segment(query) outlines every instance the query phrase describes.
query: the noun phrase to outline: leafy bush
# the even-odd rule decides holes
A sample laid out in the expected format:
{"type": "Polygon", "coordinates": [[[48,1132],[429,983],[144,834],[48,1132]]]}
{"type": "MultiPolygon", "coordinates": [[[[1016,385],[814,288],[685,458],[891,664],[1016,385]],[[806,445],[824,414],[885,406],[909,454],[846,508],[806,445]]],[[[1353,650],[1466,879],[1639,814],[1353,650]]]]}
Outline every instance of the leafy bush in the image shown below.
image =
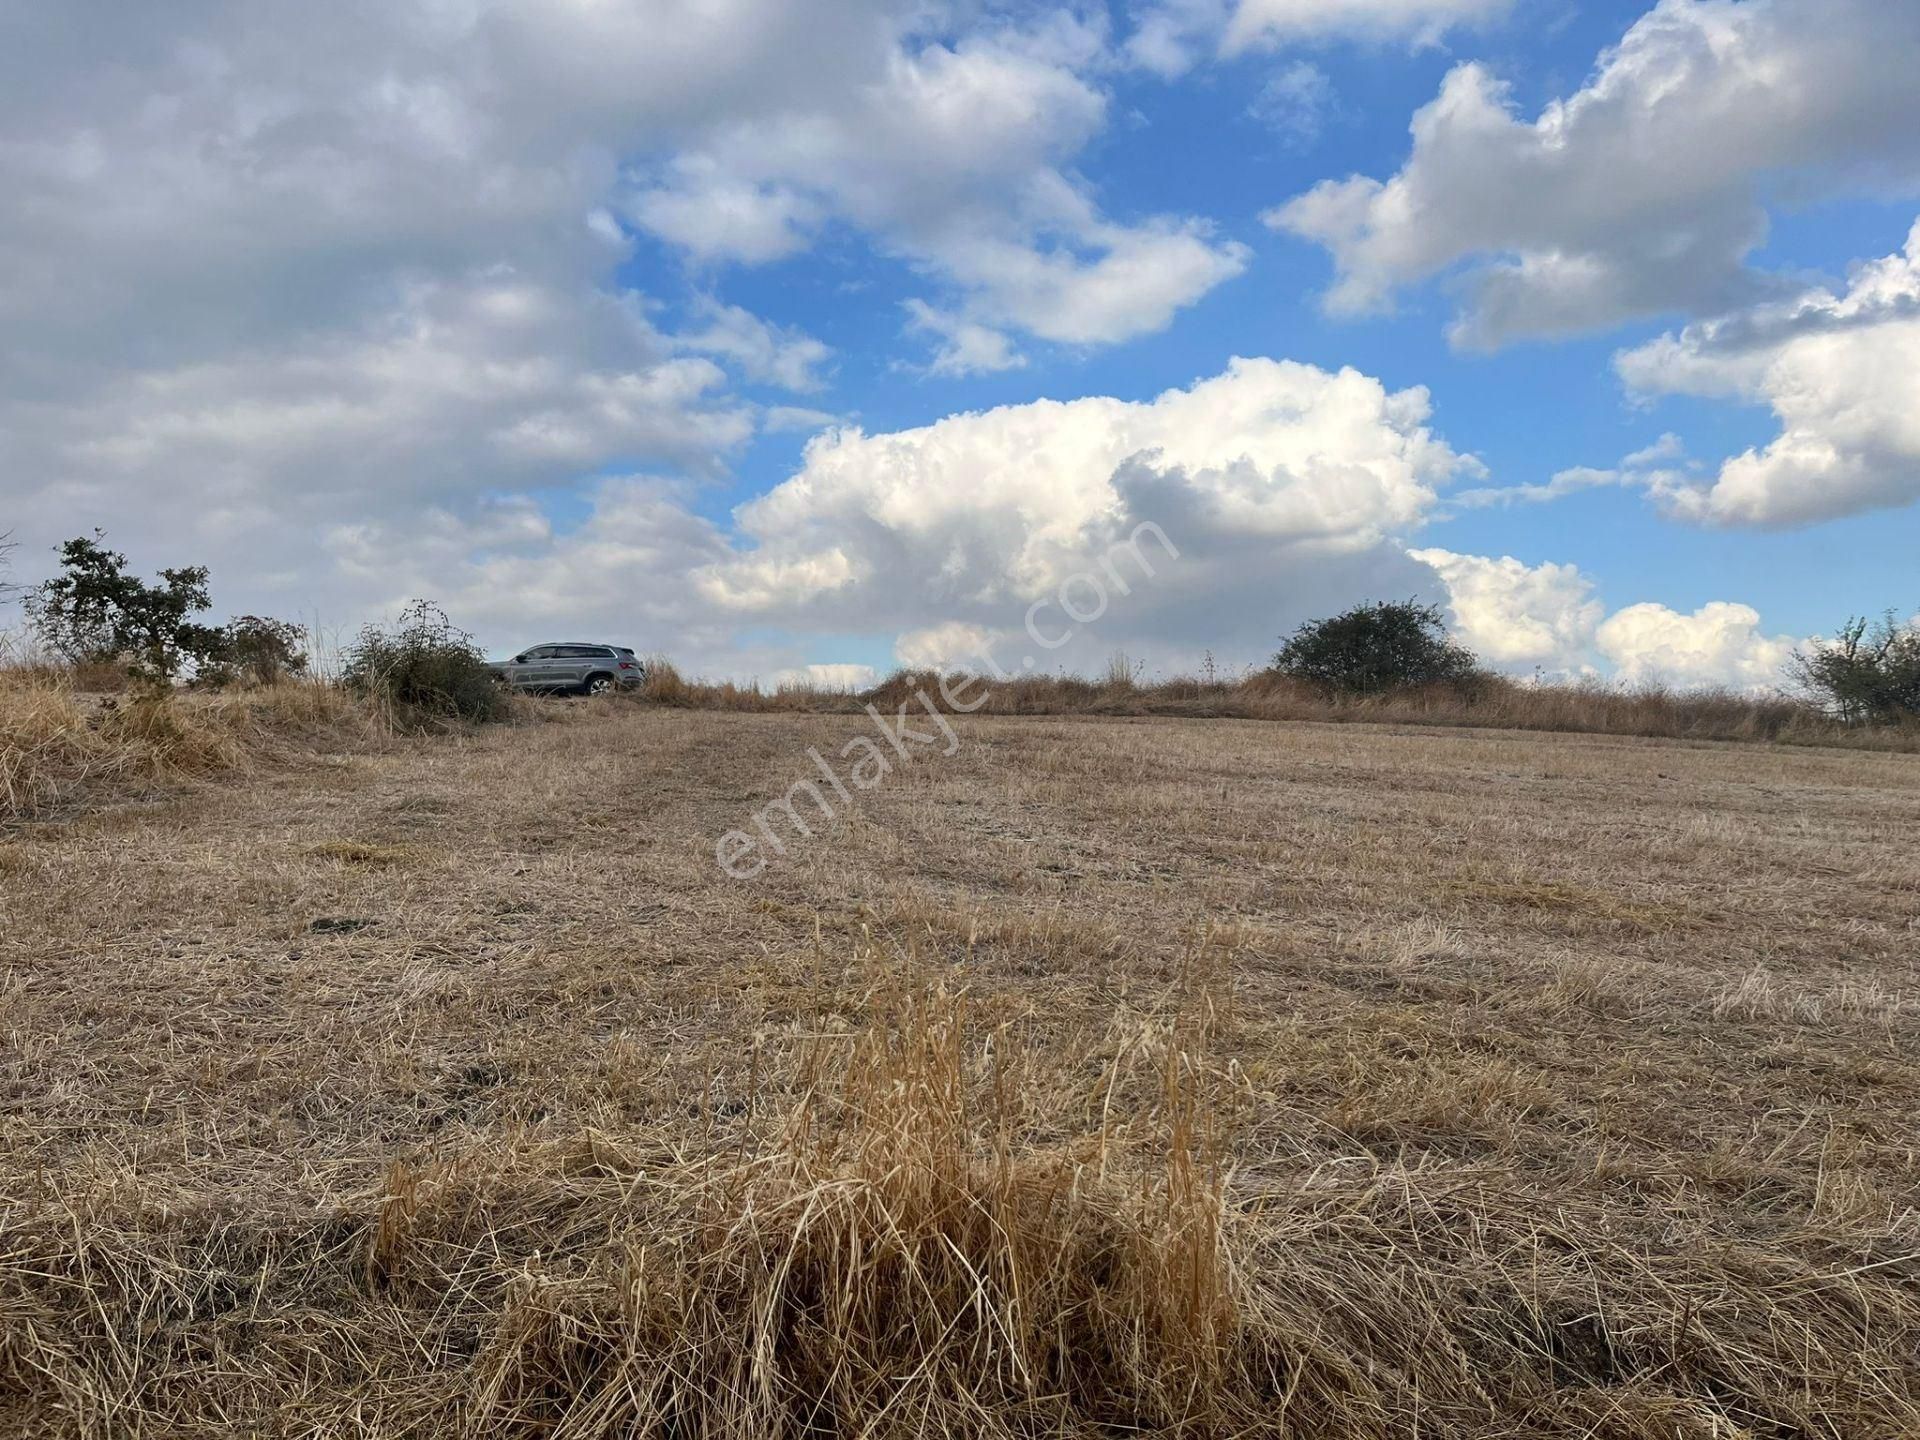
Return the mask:
{"type": "Polygon", "coordinates": [[[1271,667],[1278,673],[1335,691],[1377,693],[1418,685],[1472,680],[1479,674],[1473,653],[1449,639],[1438,607],[1408,602],[1369,602],[1331,618],[1305,623],[1283,644],[1271,667]]]}
{"type": "Polygon", "coordinates": [[[1899,624],[1891,611],[1875,624],[1862,617],[1848,619],[1835,639],[1796,653],[1789,665],[1790,674],[1821,704],[1849,724],[1901,724],[1920,720],[1920,623],[1899,624]]]}
{"type": "Polygon", "coordinates": [[[304,632],[298,625],[266,617],[247,615],[236,618],[225,627],[221,654],[217,663],[201,668],[201,682],[215,686],[238,680],[262,686],[306,673],[308,666],[304,632]]]}
{"type": "Polygon", "coordinates": [[[96,530],[93,538],[75,537],[58,548],[64,573],[43,583],[29,598],[30,614],[43,641],[55,652],[74,665],[122,661],[135,677],[158,682],[170,681],[187,664],[218,665],[226,646],[225,631],[189,618],[209,608],[208,569],[201,565],[161,570],[156,584],[143,581],[128,571],[126,557],[103,546],[104,533],[96,530]]]}
{"type": "Polygon", "coordinates": [[[445,612],[431,602],[415,599],[403,611],[393,628],[367,625],[347,652],[342,679],[354,691],[386,703],[401,720],[450,719],[484,722],[503,719],[508,709],[506,692],[470,635],[452,625],[445,612]]]}

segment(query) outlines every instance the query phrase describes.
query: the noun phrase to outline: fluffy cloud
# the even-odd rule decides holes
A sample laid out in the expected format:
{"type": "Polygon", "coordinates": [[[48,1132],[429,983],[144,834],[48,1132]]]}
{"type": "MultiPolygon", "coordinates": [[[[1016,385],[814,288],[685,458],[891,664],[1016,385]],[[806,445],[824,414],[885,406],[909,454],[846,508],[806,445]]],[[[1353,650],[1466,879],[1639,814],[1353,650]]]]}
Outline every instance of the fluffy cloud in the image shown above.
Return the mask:
{"type": "Polygon", "coordinates": [[[1742,689],[1770,689],[1781,685],[1784,667],[1796,645],[1790,637],[1763,635],[1758,612],[1744,604],[1712,601],[1687,615],[1657,604],[1634,604],[1610,616],[1596,631],[1596,647],[1613,665],[1618,676],[1629,683],[1649,682],[1682,685],[1717,684],[1742,689]]]}
{"type": "MultiPolygon", "coordinates": [[[[874,67],[848,84],[822,89],[801,108],[750,105],[695,130],[681,153],[631,199],[628,211],[639,224],[705,258],[764,260],[790,253],[819,223],[836,218],[860,227],[959,291],[960,312],[932,330],[970,328],[976,343],[1007,327],[1068,344],[1108,343],[1164,328],[1176,311],[1243,270],[1249,253],[1237,243],[1217,240],[1201,220],[1157,216],[1126,225],[1102,215],[1083,185],[1064,167],[1106,124],[1107,99],[1092,77],[1108,60],[1103,32],[1063,14],[946,40],[902,34],[874,67]]],[[[983,346],[962,341],[943,348],[936,369],[994,368],[966,360],[983,346]]]]}
{"type": "Polygon", "coordinates": [[[743,181],[723,173],[709,156],[679,156],[665,168],[665,182],[630,197],[627,214],[636,224],[704,261],[735,261],[756,265],[783,258],[805,248],[822,218],[820,206],[788,189],[743,181]]]}
{"type": "Polygon", "coordinates": [[[709,359],[677,354],[630,298],[563,291],[497,267],[479,274],[406,286],[376,318],[316,334],[299,347],[261,343],[212,358],[101,376],[88,387],[14,396],[0,405],[0,475],[32,478],[32,485],[7,495],[7,521],[35,549],[97,523],[137,551],[209,561],[228,588],[255,595],[260,605],[349,604],[341,578],[316,571],[312,535],[342,524],[428,524],[473,507],[483,530],[498,511],[482,497],[524,490],[601,465],[612,455],[645,455],[698,474],[750,437],[753,413],[726,395],[723,374],[709,359]]]}
{"type": "Polygon", "coordinates": [[[1920,96],[1908,60],[1920,45],[1920,6],[1861,0],[1663,0],[1606,53],[1586,86],[1527,121],[1515,113],[1506,87],[1480,64],[1460,65],[1412,121],[1413,153],[1393,178],[1329,180],[1269,213],[1269,224],[1328,246],[1339,270],[1327,304],[1338,313],[1384,309],[1397,288],[1467,263],[1467,304],[1454,336],[1470,346],[1606,326],[1631,316],[1675,310],[1706,314],[1752,302],[1773,284],[1743,263],[1766,234],[1765,196],[1785,191],[1802,200],[1849,187],[1920,187],[1920,96]]]}
{"type": "Polygon", "coordinates": [[[1656,603],[1639,603],[1607,615],[1591,581],[1574,566],[1549,563],[1531,567],[1511,557],[1494,559],[1425,548],[1409,554],[1433,568],[1446,588],[1455,631],[1468,646],[1498,668],[1540,670],[1553,675],[1597,675],[1628,684],[1664,684],[1682,687],[1721,686],[1760,692],[1780,687],[1795,640],[1763,633],[1759,613],[1747,605],[1715,600],[1687,615],[1656,603]]]}
{"type": "Polygon", "coordinates": [[[330,7],[196,0],[172,7],[34,7],[13,20],[0,64],[0,175],[10,202],[0,214],[0,322],[41,370],[67,362],[162,364],[236,345],[264,345],[349,316],[355,322],[388,309],[395,284],[505,263],[546,283],[594,286],[620,257],[620,237],[603,212],[628,157],[681,151],[687,127],[734,113],[802,103],[886,64],[900,30],[880,1],[829,0],[801,11],[765,0],[667,1],[643,14],[628,7],[507,0],[330,7]],[[101,355],[101,334],[125,337],[117,355],[101,355]]]}
{"type": "Polygon", "coordinates": [[[1371,587],[1418,582],[1422,571],[1386,542],[1421,521],[1437,500],[1437,487],[1476,466],[1430,433],[1425,391],[1392,392],[1360,373],[1259,359],[1233,361],[1225,373],[1141,403],[1096,396],[1068,402],[1043,401],[952,417],[923,428],[873,436],[851,428],[815,437],[796,476],[735,512],[747,548],[701,574],[700,592],[717,610],[744,616],[768,614],[829,630],[870,623],[876,603],[884,603],[889,624],[914,633],[901,640],[901,658],[932,662],[981,631],[1019,630],[1027,605],[1050,596],[1146,523],[1158,527],[1178,553],[1177,563],[1146,547],[1162,574],[1133,590],[1098,627],[1100,645],[1194,642],[1261,646],[1306,605],[1359,597],[1371,587]]]}
{"type": "MultiPolygon", "coordinates": [[[[1239,242],[1215,242],[1204,223],[1155,221],[1131,228],[1108,225],[1085,213],[1070,229],[1078,242],[1041,251],[1021,241],[981,233],[955,240],[943,263],[954,276],[977,290],[973,310],[996,324],[1020,327],[1044,339],[1076,344],[1112,343],[1166,328],[1176,311],[1244,269],[1251,253],[1239,242]]],[[[1061,207],[1065,213],[1081,208],[1070,201],[1061,207]]]]}
{"type": "Polygon", "coordinates": [[[1208,54],[1230,57],[1252,50],[1305,41],[1348,39],[1434,44],[1450,29],[1495,20],[1510,10],[1514,0],[1160,0],[1141,9],[1125,50],[1133,63],[1170,79],[1183,73],[1208,54]]]}
{"type": "Polygon", "coordinates": [[[1780,527],[1920,500],[1920,228],[1917,223],[1903,252],[1860,267],[1844,295],[1821,290],[1686,328],[1618,356],[1616,366],[1630,388],[1642,394],[1681,393],[1768,403],[1780,421],[1780,434],[1765,447],[1730,458],[1709,483],[1671,475],[1649,486],[1671,512],[1702,523],[1780,527]]]}
{"type": "Polygon", "coordinates": [[[980,625],[961,622],[949,622],[900,634],[895,641],[894,655],[901,665],[915,669],[963,669],[976,664],[980,657],[1012,653],[1017,643],[1013,630],[994,631],[980,625]]]}
{"type": "Polygon", "coordinates": [[[1579,668],[1604,613],[1590,582],[1575,566],[1549,563],[1530,568],[1512,557],[1486,558],[1430,548],[1410,550],[1411,557],[1433,567],[1446,588],[1458,638],[1484,660],[1501,668],[1540,666],[1556,670],[1579,668]]]}
{"type": "Polygon", "coordinates": [[[330,7],[192,0],[180,6],[28,7],[10,16],[0,65],[0,405],[0,513],[23,541],[22,565],[61,537],[101,522],[135,554],[209,561],[225,585],[270,603],[356,610],[339,573],[324,570],[312,536],[345,526],[494,533],[502,496],[547,489],[616,467],[656,465],[692,475],[716,475],[753,429],[754,410],[728,394],[729,374],[804,388],[816,381],[824,348],[727,306],[710,306],[692,336],[669,334],[651,302],[612,280],[630,245],[608,210],[625,156],[674,148],[683,129],[739,107],[790,103],[884,63],[898,26],[874,4],[670,3],[645,20],[626,6],[536,5],[527,0],[330,7]]]}
{"type": "Polygon", "coordinates": [[[677,342],[687,349],[732,359],[746,377],[796,392],[808,392],[823,389],[826,382],[816,371],[832,355],[829,348],[812,337],[791,328],[775,326],[737,306],[725,305],[709,299],[699,307],[706,323],[699,332],[680,335],[677,342]]]}

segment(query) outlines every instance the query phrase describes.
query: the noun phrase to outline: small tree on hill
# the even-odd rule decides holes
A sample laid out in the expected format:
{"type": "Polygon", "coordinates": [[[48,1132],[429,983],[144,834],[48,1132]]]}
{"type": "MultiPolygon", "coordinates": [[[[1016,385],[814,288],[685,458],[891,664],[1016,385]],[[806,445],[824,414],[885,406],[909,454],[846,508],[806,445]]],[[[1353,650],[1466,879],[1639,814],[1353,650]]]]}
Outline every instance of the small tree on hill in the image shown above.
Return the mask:
{"type": "Polygon", "coordinates": [[[1283,674],[1338,691],[1376,693],[1409,686],[1472,679],[1477,673],[1477,660],[1471,651],[1449,639],[1438,607],[1408,602],[1368,602],[1333,617],[1302,624],[1277,653],[1272,668],[1283,674]]]}
{"type": "Polygon", "coordinates": [[[43,583],[29,598],[29,607],[37,632],[56,653],[75,664],[122,660],[136,677],[156,681],[171,680],[187,662],[216,664],[225,650],[224,631],[189,618],[209,608],[208,571],[204,565],[164,569],[152,584],[128,572],[125,555],[106,549],[103,532],[96,530],[93,538],[77,537],[58,547],[63,573],[43,583]]]}
{"type": "Polygon", "coordinates": [[[1849,724],[1900,724],[1920,719],[1920,623],[1899,623],[1889,611],[1875,624],[1862,617],[1850,618],[1834,639],[1796,652],[1789,664],[1789,672],[1814,698],[1849,724]]]}

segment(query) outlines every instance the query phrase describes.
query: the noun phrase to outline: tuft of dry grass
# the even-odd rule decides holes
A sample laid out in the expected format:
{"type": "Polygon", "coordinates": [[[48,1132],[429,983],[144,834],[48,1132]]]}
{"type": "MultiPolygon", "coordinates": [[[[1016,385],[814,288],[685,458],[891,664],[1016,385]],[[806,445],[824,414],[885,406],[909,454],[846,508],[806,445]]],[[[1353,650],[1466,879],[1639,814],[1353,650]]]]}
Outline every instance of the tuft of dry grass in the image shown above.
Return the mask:
{"type": "Polygon", "coordinates": [[[93,736],[85,713],[65,687],[0,674],[0,814],[29,813],[49,803],[68,785],[78,782],[100,765],[100,747],[93,736]]]}
{"type": "MultiPolygon", "coordinates": [[[[1289,1380],[1247,1279],[1237,1272],[1205,1058],[1205,1023],[1176,1017],[1154,1071],[1159,1124],[1118,1139],[1114,1130],[1036,1149],[1030,1143],[1032,1086],[1015,1024],[969,1027],[966,997],[938,983],[916,991],[895,972],[873,998],[865,1029],[818,1032],[793,1049],[791,1071],[751,1098],[776,1110],[708,1153],[630,1152],[613,1139],[390,1162],[375,1194],[277,1244],[204,1214],[147,1217],[125,1232],[104,1227],[105,1212],[38,1205],[14,1227],[0,1279],[0,1397],[84,1433],[192,1433],[208,1425],[273,1426],[306,1408],[326,1434],[352,1415],[358,1433],[779,1436],[886,1433],[1005,1437],[1112,1430],[1200,1433],[1253,1429],[1289,1380]],[[317,1303],[335,1312],[324,1349],[267,1317],[317,1303]],[[414,1356],[439,1357],[432,1375],[414,1369],[414,1356]]],[[[1322,1377],[1298,1375],[1289,1384],[1301,1403],[1323,1404],[1322,1377]]]]}
{"type": "Polygon", "coordinates": [[[79,793],[131,784],[196,777],[241,769],[268,753],[285,760],[291,747],[318,741],[337,745],[346,735],[372,733],[373,719],[338,688],[314,680],[286,680],[273,685],[206,694],[143,689],[103,697],[81,691],[69,673],[38,666],[0,668],[0,819],[41,813],[79,793]]]}
{"type": "Polygon", "coordinates": [[[647,658],[647,684],[628,698],[632,703],[670,708],[687,708],[766,713],[814,712],[857,709],[856,692],[794,681],[783,682],[769,692],[756,683],[742,685],[732,681],[699,681],[687,679],[669,658],[656,654],[647,658]]]}
{"type": "Polygon", "coordinates": [[[849,1053],[829,1087],[810,1077],[766,1143],[635,1179],[660,1195],[665,1212],[615,1242],[605,1267],[580,1277],[529,1279],[512,1289],[476,1366],[469,1412],[478,1433],[689,1434],[748,1437],[875,1433],[987,1436],[1083,1432],[1106,1426],[1166,1431],[1256,1424],[1265,1389],[1257,1327],[1243,1321],[1226,1245],[1218,1160],[1205,1154],[1187,1055],[1169,1059],[1170,1127],[1158,1165],[1135,1173],[1106,1145],[1033,1151],[1019,1145],[1021,1085],[1009,1027],[995,1029],[996,1049],[968,1044],[962,999],[936,988],[840,1041],[849,1053]]]}

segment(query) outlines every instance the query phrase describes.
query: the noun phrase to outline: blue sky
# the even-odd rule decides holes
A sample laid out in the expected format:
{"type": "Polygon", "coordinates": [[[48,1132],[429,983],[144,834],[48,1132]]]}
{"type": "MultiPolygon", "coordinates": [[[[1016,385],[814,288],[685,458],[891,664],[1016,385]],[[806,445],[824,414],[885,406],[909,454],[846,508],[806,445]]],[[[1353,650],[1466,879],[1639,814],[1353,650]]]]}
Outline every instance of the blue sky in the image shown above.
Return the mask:
{"type": "Polygon", "coordinates": [[[1920,253],[1906,250],[1920,205],[1920,109],[1907,64],[1920,41],[1920,0],[1666,0],[1657,6],[1553,0],[1167,0],[1085,5],[644,0],[349,8],[320,37],[299,10],[204,1],[161,14],[128,5],[113,26],[0,4],[0,178],[18,200],[0,224],[0,518],[25,573],[57,538],[99,525],[141,565],[207,560],[222,608],[298,614],[343,629],[431,593],[495,647],[602,631],[712,673],[856,675],[1016,640],[1024,610],[1145,519],[1187,527],[1178,574],[1106,614],[1053,663],[1094,669],[1116,648],[1170,671],[1212,651],[1251,664],[1300,619],[1390,589],[1443,602],[1464,639],[1504,669],[1763,687],[1787,653],[1852,612],[1916,608],[1920,253]],[[1586,468],[1547,499],[1490,495],[1586,468]]]}

